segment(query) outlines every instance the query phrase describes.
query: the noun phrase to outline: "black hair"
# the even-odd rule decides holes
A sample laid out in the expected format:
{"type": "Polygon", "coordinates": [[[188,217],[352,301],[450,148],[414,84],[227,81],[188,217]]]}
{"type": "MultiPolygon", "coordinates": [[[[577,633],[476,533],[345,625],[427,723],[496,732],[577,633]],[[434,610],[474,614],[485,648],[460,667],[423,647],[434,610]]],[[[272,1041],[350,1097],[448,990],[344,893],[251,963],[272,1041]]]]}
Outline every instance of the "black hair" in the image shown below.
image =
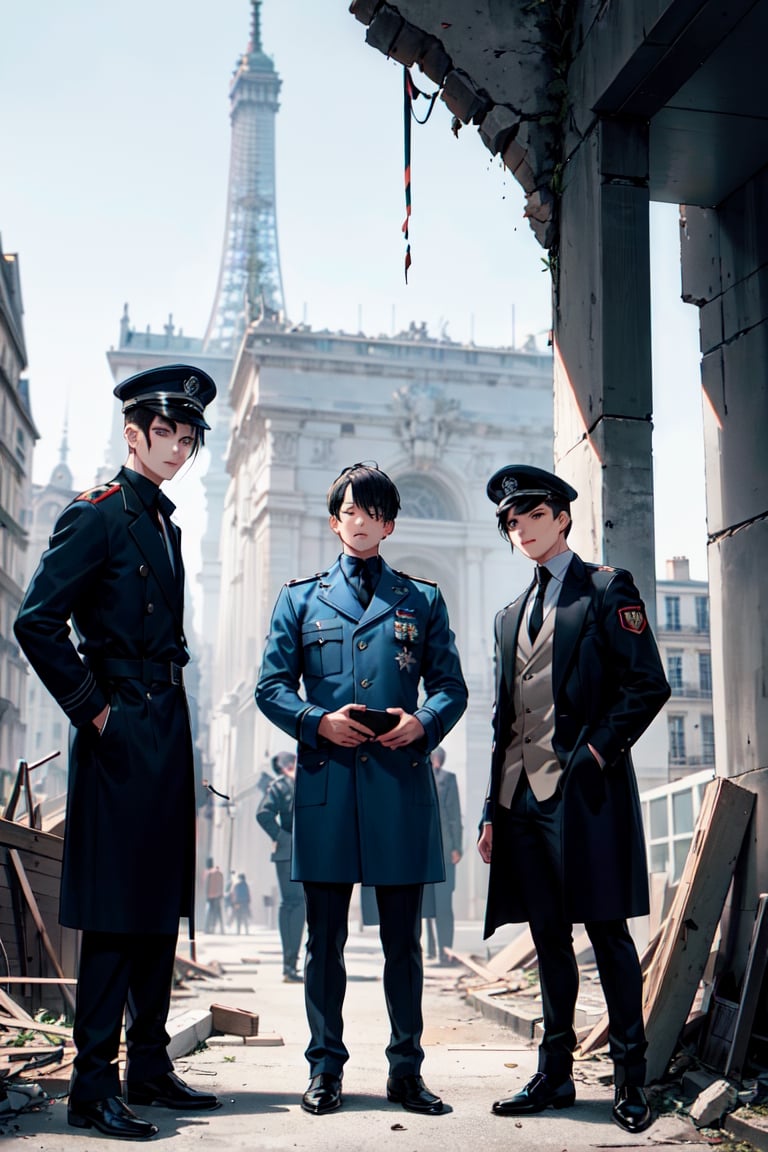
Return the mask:
{"type": "MultiPolygon", "coordinates": [[[[156,417],[164,421],[175,433],[178,423],[188,424],[183,420],[178,421],[171,416],[158,412],[146,405],[137,405],[124,414],[124,425],[133,424],[143,433],[148,445],[150,445],[150,429],[153,421],[156,417]]],[[[194,437],[194,444],[188,460],[194,459],[203,443],[203,430],[196,425],[190,424],[194,437]]]]}
{"type": "Polygon", "coordinates": [[[338,517],[348,487],[351,486],[354,503],[376,519],[388,522],[395,520],[400,509],[400,499],[398,491],[392,480],[374,464],[357,463],[344,469],[328,490],[327,499],[328,510],[331,516],[338,517]]]}
{"type": "Polygon", "coordinates": [[[509,535],[507,529],[508,514],[512,511],[518,514],[527,514],[544,502],[552,511],[553,519],[557,518],[562,511],[566,512],[569,517],[569,522],[564,532],[566,539],[572,527],[572,521],[569,502],[552,496],[543,496],[539,494],[522,497],[517,501],[508,505],[501,511],[497,511],[497,526],[500,534],[505,541],[509,541],[509,535]]]}

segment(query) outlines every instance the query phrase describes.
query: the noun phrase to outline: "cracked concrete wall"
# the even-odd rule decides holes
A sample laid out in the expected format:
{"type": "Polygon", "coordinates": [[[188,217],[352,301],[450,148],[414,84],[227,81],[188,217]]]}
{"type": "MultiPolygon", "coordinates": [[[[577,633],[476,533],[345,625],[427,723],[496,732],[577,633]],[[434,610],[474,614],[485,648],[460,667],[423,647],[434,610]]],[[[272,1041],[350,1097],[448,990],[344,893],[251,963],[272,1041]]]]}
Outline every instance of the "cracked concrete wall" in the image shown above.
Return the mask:
{"type": "Polygon", "coordinates": [[[717,773],[732,776],[768,767],[768,500],[768,384],[765,367],[768,357],[768,169],[763,170],[716,209],[687,208],[681,236],[684,299],[700,307],[710,585],[717,773]]]}

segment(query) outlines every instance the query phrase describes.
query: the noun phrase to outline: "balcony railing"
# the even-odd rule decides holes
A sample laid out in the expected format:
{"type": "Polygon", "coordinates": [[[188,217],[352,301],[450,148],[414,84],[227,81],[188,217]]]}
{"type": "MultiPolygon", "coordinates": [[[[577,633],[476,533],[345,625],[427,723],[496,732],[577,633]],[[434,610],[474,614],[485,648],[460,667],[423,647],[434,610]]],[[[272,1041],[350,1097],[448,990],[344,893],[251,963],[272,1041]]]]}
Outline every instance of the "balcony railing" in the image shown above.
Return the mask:
{"type": "Polygon", "coordinates": [[[711,688],[707,689],[687,682],[679,683],[680,682],[670,684],[672,696],[676,698],[699,699],[712,699],[712,692],[711,688]]]}

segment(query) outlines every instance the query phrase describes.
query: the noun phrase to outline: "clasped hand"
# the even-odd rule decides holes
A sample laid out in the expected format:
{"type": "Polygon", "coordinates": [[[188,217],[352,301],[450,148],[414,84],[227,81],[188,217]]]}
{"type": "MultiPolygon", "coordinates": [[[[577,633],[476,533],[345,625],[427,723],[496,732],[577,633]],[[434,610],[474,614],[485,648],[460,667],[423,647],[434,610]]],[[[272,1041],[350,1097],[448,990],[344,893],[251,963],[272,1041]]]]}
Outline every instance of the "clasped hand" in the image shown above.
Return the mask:
{"type": "Polygon", "coordinates": [[[378,737],[360,720],[354,719],[349,715],[351,709],[359,710],[365,707],[359,704],[348,704],[333,712],[325,713],[318,726],[318,735],[331,743],[345,747],[354,747],[367,742],[376,742],[387,748],[403,748],[426,735],[422,724],[416,717],[399,708],[387,708],[387,712],[400,717],[396,727],[378,737]]]}

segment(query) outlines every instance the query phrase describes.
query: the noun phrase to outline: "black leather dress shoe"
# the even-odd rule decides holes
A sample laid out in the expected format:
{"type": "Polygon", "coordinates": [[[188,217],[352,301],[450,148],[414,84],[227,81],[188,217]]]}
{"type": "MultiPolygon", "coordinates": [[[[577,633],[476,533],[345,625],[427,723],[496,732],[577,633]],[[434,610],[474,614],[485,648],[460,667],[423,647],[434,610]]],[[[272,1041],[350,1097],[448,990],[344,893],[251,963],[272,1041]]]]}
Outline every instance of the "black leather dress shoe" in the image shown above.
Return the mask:
{"type": "Polygon", "coordinates": [[[70,1099],[68,1107],[68,1125],[80,1128],[94,1128],[108,1137],[131,1139],[148,1139],[158,1132],[157,1126],[136,1116],[118,1096],[92,1101],[83,1102],[70,1099]]]}
{"type": "Polygon", "coordinates": [[[511,1097],[494,1102],[492,1112],[497,1115],[519,1115],[539,1113],[549,1107],[560,1109],[573,1105],[575,1098],[575,1090],[573,1081],[570,1077],[557,1085],[553,1085],[546,1074],[537,1072],[519,1092],[511,1097]]]}
{"type": "Polygon", "coordinates": [[[212,1110],[219,1107],[220,1103],[215,1095],[190,1088],[174,1072],[168,1072],[151,1080],[136,1082],[129,1082],[127,1088],[127,1099],[129,1104],[135,1105],[156,1106],[179,1110],[212,1110]]]}
{"type": "Polygon", "coordinates": [[[624,1085],[616,1088],[614,1105],[612,1111],[612,1119],[622,1128],[632,1134],[640,1133],[648,1128],[653,1122],[653,1117],[643,1089],[635,1086],[624,1085]]]}
{"type": "Polygon", "coordinates": [[[329,1073],[319,1073],[311,1078],[307,1089],[302,1097],[301,1104],[302,1109],[312,1114],[318,1115],[332,1111],[340,1107],[342,1102],[341,1085],[341,1076],[329,1073]]]}
{"type": "Polygon", "coordinates": [[[442,1113],[444,1105],[442,1099],[428,1090],[421,1075],[406,1075],[404,1076],[389,1076],[387,1082],[387,1099],[401,1104],[406,1110],[429,1115],[436,1115],[442,1113]]]}

